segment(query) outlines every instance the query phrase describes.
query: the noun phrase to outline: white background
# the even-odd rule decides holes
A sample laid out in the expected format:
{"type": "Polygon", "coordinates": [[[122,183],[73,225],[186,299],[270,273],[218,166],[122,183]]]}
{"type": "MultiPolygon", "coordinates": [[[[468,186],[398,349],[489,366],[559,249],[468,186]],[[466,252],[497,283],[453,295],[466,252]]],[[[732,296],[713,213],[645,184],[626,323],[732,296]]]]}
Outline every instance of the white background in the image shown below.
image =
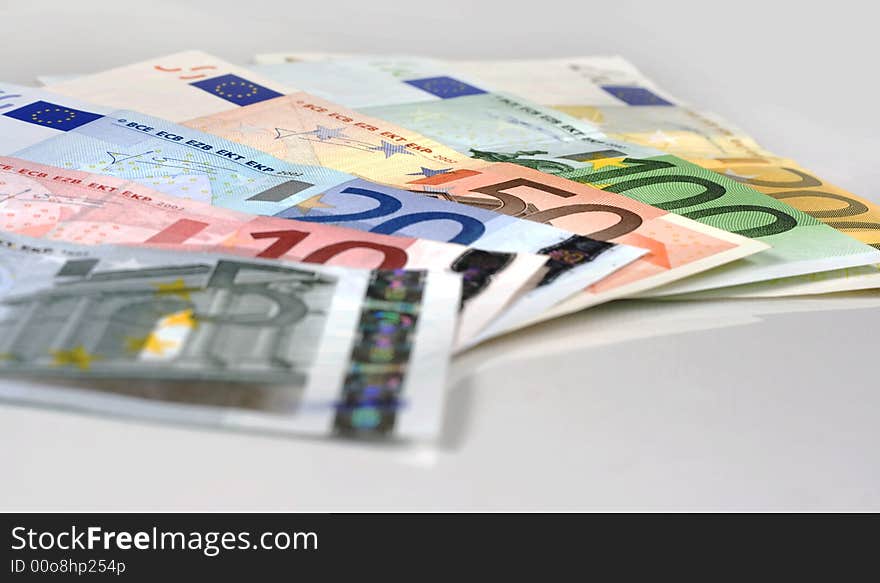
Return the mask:
{"type": "MultiPolygon", "coordinates": [[[[880,510],[880,388],[877,381],[877,331],[880,324],[880,292],[851,297],[698,303],[617,302],[480,347],[454,361],[443,437],[434,445],[382,447],[191,429],[0,404],[0,509],[210,510],[538,510],[542,509],[655,510],[880,510]]],[[[864,2],[846,1],[811,5],[801,2],[536,2],[345,2],[19,1],[0,1],[0,80],[30,84],[36,75],[90,72],[183,49],[199,48],[243,64],[256,52],[328,50],[407,53],[460,57],[528,57],[618,53],[627,57],[675,96],[728,118],[770,149],[793,158],[830,181],[879,202],[877,95],[877,19],[864,2]]]]}

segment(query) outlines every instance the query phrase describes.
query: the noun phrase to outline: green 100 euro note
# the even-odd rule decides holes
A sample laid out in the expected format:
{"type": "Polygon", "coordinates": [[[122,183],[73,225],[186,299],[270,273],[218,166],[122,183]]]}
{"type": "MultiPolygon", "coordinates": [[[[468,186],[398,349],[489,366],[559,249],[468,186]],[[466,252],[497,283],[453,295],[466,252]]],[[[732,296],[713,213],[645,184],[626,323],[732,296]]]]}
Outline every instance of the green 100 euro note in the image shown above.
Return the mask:
{"type": "Polygon", "coordinates": [[[461,279],[449,273],[406,270],[373,271],[197,253],[179,253],[118,246],[83,246],[5,234],[0,237],[0,376],[0,393],[1,398],[151,418],[273,431],[389,437],[431,437],[439,428],[445,372],[454,334],[461,279]]]}
{"type": "MultiPolygon", "coordinates": [[[[651,147],[684,159],[779,200],[866,244],[880,249],[880,204],[832,183],[793,160],[770,152],[744,131],[715,114],[689,106],[660,88],[631,63],[621,57],[583,56],[558,59],[463,61],[454,63],[456,70],[479,77],[496,88],[512,92],[544,105],[548,105],[595,125],[613,140],[651,147]]],[[[824,293],[880,287],[880,269],[871,265],[775,279],[719,290],[710,290],[689,297],[715,297],[721,291],[725,297],[767,297],[824,293]]],[[[846,151],[847,145],[828,143],[829,151],[846,151]]]]}

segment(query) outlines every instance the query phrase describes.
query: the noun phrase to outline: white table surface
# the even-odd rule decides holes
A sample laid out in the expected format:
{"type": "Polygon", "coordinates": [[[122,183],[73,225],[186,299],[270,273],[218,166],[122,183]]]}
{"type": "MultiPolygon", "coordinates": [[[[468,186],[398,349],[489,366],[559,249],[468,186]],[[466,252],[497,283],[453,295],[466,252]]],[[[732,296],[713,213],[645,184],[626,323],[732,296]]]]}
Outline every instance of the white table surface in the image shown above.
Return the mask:
{"type": "MultiPolygon", "coordinates": [[[[722,302],[616,302],[482,346],[453,361],[443,434],[436,444],[380,446],[215,431],[0,404],[0,510],[880,510],[880,384],[877,380],[877,331],[880,327],[880,291],[833,297],[722,302]]],[[[201,48],[244,64],[256,51],[315,50],[410,52],[454,57],[553,56],[611,53],[627,55],[674,95],[727,117],[774,151],[793,157],[828,180],[879,202],[878,139],[875,18],[861,2],[838,1],[833,7],[746,1],[723,7],[694,2],[543,2],[526,10],[508,2],[388,3],[376,7],[352,0],[297,6],[289,2],[152,2],[144,4],[82,1],[29,3],[0,1],[0,36],[5,40],[0,80],[28,84],[36,75],[87,72],[188,48],[201,48]]]]}

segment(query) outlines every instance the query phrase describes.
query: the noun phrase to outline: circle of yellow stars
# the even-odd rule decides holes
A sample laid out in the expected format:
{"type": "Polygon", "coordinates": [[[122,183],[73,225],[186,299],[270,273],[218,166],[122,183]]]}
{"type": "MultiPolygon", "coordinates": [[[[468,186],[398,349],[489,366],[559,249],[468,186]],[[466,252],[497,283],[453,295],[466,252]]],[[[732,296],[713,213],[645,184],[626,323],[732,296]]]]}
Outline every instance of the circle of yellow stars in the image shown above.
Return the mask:
{"type": "Polygon", "coordinates": [[[47,108],[38,110],[31,115],[33,121],[37,123],[50,125],[54,123],[58,123],[60,124],[71,121],[75,118],[76,114],[77,113],[64,108],[53,107],[55,108],[47,108]],[[48,113],[47,117],[52,115],[52,119],[45,119],[41,116],[48,113]]]}
{"type": "Polygon", "coordinates": [[[238,99],[255,96],[258,92],[258,88],[251,83],[235,81],[229,81],[218,84],[215,88],[215,92],[222,97],[234,97],[238,99]],[[225,90],[227,86],[231,86],[229,91],[225,90]],[[240,86],[237,88],[234,86],[240,86]]]}

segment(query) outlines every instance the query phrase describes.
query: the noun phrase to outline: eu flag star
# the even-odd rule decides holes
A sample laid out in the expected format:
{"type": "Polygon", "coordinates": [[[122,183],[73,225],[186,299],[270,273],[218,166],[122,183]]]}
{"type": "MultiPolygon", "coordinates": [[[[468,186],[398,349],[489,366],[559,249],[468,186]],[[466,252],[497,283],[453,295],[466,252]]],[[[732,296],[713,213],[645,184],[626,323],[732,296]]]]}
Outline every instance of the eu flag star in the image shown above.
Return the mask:
{"type": "Polygon", "coordinates": [[[379,151],[383,151],[387,160],[389,158],[395,154],[412,155],[412,152],[408,151],[404,146],[393,144],[383,140],[381,146],[376,146],[369,149],[379,151]]]}
{"type": "Polygon", "coordinates": [[[245,106],[282,96],[282,94],[233,74],[228,74],[191,83],[191,85],[236,105],[245,106]]]}

